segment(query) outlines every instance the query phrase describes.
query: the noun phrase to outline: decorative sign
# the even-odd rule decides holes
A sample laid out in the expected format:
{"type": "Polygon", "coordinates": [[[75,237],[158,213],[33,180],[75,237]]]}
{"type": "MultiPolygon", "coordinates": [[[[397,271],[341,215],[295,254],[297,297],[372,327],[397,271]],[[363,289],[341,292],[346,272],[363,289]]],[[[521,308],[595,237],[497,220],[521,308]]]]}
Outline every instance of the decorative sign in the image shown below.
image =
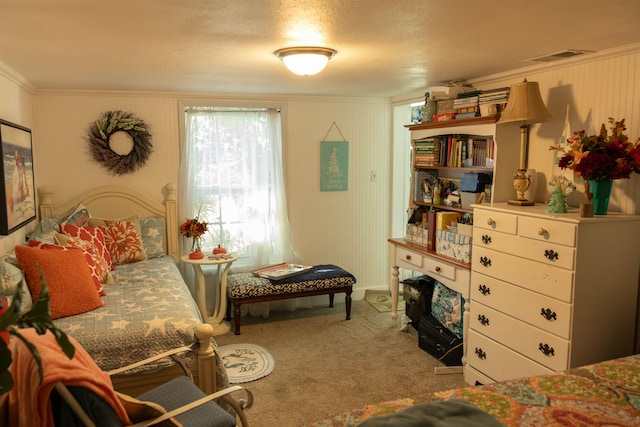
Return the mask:
{"type": "Polygon", "coordinates": [[[321,187],[321,191],[348,191],[348,141],[321,141],[321,162],[320,166],[321,180],[320,178],[321,187]]]}

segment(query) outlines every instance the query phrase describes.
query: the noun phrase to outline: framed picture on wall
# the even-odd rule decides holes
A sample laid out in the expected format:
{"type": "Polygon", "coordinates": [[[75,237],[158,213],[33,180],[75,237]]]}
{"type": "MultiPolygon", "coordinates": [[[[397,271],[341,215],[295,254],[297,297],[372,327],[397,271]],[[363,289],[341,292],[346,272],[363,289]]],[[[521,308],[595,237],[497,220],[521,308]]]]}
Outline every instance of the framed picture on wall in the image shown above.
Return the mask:
{"type": "Polygon", "coordinates": [[[0,207],[0,235],[7,235],[22,227],[36,218],[33,159],[31,130],[22,126],[0,119],[0,143],[2,158],[1,166],[2,170],[3,185],[0,189],[0,201],[4,201],[0,207]]]}

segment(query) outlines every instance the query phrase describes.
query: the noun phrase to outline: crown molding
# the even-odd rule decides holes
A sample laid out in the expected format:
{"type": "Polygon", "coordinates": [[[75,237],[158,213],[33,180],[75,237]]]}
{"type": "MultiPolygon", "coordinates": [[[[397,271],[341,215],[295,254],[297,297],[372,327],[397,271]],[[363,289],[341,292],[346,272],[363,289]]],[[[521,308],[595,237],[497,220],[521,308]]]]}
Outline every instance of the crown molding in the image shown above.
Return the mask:
{"type": "Polygon", "coordinates": [[[33,94],[37,91],[37,87],[31,83],[15,70],[4,62],[0,60],[0,75],[6,78],[18,86],[24,89],[33,94]]]}

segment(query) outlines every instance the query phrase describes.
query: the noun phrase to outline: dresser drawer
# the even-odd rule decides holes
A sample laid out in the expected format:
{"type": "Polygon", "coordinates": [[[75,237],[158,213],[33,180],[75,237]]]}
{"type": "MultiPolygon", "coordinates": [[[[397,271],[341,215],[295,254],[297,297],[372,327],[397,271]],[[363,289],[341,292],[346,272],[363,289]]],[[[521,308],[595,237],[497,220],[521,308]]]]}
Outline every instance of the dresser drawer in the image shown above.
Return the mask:
{"type": "Polygon", "coordinates": [[[537,327],[566,339],[570,339],[571,315],[571,305],[560,301],[504,282],[497,279],[474,272],[471,279],[471,299],[473,303],[478,302],[537,327]]]}
{"type": "Polygon", "coordinates": [[[467,351],[467,362],[469,365],[495,381],[499,381],[528,376],[552,373],[553,371],[488,338],[473,330],[469,330],[468,346],[467,351]]]}
{"type": "Polygon", "coordinates": [[[474,227],[473,234],[473,242],[474,246],[481,246],[522,257],[571,270],[574,268],[575,248],[554,243],[539,241],[485,229],[474,227]]]}
{"type": "Polygon", "coordinates": [[[477,302],[473,301],[471,305],[470,316],[470,328],[471,328],[496,341],[507,344],[509,348],[547,367],[556,371],[560,371],[568,368],[569,342],[555,335],[551,334],[477,302]]]}
{"type": "Polygon", "coordinates": [[[570,303],[572,302],[573,280],[573,271],[547,265],[541,263],[474,245],[473,252],[472,270],[504,281],[570,303]]]}
{"type": "Polygon", "coordinates": [[[413,267],[422,268],[423,264],[423,257],[421,254],[399,247],[397,249],[397,262],[400,267],[411,269],[413,267]]]}
{"type": "Polygon", "coordinates": [[[531,217],[520,217],[518,224],[518,235],[536,240],[555,243],[571,247],[576,245],[577,226],[569,223],[559,221],[547,220],[531,217]]]}
{"type": "Polygon", "coordinates": [[[510,214],[480,209],[474,209],[474,227],[479,227],[485,229],[493,230],[509,234],[516,234],[517,230],[518,217],[510,214]]]}

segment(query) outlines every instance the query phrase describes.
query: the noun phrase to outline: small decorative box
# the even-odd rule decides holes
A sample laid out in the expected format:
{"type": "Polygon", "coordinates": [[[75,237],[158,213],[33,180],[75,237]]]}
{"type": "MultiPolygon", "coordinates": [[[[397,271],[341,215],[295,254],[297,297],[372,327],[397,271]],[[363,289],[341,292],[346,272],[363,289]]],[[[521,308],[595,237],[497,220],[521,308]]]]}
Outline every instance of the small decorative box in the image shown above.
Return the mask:
{"type": "Polygon", "coordinates": [[[464,263],[471,263],[472,237],[442,229],[436,231],[436,252],[441,255],[451,258],[464,263]]]}

